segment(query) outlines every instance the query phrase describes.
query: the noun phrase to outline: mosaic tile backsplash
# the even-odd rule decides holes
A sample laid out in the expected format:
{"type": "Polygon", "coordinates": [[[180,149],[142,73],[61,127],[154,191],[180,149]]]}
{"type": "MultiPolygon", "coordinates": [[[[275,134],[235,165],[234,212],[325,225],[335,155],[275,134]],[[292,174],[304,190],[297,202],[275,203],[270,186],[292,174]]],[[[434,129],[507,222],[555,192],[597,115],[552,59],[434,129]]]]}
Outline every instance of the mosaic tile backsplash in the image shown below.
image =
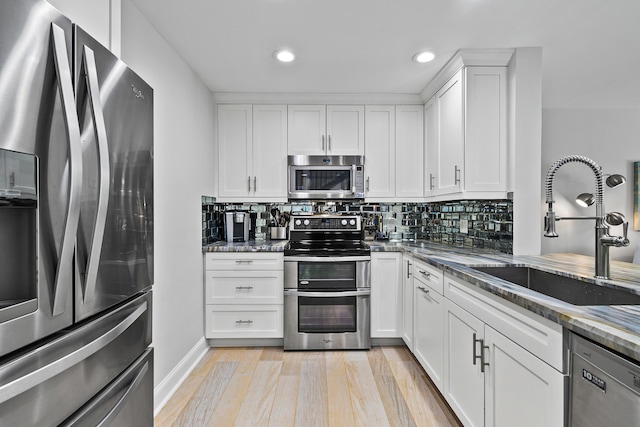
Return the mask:
{"type": "Polygon", "coordinates": [[[262,203],[243,203],[239,204],[217,203],[211,197],[202,197],[202,245],[224,240],[224,211],[241,210],[257,212],[256,229],[256,240],[266,240],[269,236],[269,225],[273,218],[271,213],[274,208],[292,215],[299,213],[334,213],[345,212],[362,215],[365,226],[365,240],[371,240],[378,238],[400,241],[428,240],[459,247],[480,248],[488,248],[511,254],[513,246],[513,204],[511,200],[470,200],[450,202],[424,203],[377,203],[373,204],[353,202],[322,203],[318,202],[262,203]]]}

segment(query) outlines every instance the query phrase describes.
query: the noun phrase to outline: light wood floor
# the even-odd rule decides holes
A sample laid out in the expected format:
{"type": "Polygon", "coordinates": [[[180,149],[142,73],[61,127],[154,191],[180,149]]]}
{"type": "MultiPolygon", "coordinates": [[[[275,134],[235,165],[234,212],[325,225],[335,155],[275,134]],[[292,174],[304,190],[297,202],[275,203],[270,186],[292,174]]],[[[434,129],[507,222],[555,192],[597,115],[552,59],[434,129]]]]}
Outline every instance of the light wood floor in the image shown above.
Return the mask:
{"type": "Polygon", "coordinates": [[[336,426],[418,426],[459,426],[460,424],[408,350],[404,347],[374,347],[370,351],[284,352],[281,348],[267,347],[263,348],[233,348],[211,349],[155,419],[155,426],[288,426],[307,427],[336,426]]]}

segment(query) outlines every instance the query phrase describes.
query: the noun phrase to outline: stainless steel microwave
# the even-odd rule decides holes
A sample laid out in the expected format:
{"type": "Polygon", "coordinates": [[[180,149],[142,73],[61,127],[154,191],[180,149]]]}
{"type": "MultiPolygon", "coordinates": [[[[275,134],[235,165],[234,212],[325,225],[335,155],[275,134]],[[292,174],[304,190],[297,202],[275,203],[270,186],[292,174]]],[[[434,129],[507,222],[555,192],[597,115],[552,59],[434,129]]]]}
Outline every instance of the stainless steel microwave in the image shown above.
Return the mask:
{"type": "Polygon", "coordinates": [[[315,156],[293,155],[288,157],[288,198],[296,200],[304,199],[309,200],[357,199],[364,199],[364,156],[315,156]]]}

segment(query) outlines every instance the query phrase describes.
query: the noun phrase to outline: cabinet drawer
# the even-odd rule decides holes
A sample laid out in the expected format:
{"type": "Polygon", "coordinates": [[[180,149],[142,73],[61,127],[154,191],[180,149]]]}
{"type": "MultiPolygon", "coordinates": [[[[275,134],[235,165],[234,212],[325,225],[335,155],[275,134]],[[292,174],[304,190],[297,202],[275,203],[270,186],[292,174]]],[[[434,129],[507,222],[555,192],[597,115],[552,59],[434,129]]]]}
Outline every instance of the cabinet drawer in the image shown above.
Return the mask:
{"type": "Polygon", "coordinates": [[[415,259],[413,269],[413,273],[414,279],[419,281],[430,287],[432,289],[442,295],[444,286],[444,274],[442,270],[415,259]]]}
{"type": "Polygon", "coordinates": [[[283,338],[283,305],[205,305],[206,317],[206,338],[283,338]]]}
{"type": "Polygon", "coordinates": [[[446,273],[444,296],[469,312],[496,330],[521,346],[561,372],[565,370],[563,362],[563,330],[561,325],[544,318],[526,309],[467,283],[446,273]]]}
{"type": "Polygon", "coordinates": [[[210,270],[205,272],[205,281],[206,285],[205,296],[205,304],[283,304],[283,271],[242,271],[210,270]]]}
{"type": "Polygon", "coordinates": [[[258,253],[254,252],[236,252],[232,253],[205,253],[205,270],[253,271],[251,270],[283,270],[283,253],[267,252],[258,253]]]}

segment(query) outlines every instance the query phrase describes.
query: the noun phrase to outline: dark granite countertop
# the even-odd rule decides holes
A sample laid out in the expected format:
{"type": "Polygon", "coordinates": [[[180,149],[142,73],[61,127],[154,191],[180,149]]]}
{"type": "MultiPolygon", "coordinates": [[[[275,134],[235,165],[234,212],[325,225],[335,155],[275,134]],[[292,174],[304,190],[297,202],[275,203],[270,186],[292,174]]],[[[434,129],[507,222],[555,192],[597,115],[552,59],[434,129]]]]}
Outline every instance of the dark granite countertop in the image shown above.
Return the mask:
{"type": "Polygon", "coordinates": [[[202,247],[203,253],[210,252],[283,252],[288,240],[267,240],[261,241],[252,240],[245,242],[238,242],[230,243],[223,241],[216,242],[202,247]]]}
{"type": "MultiPolygon", "coordinates": [[[[640,294],[640,265],[622,262],[611,261],[611,280],[594,279],[594,257],[572,254],[554,254],[539,256],[514,256],[481,249],[456,248],[451,246],[426,242],[387,242],[367,241],[373,252],[383,252],[387,251],[407,253],[450,274],[561,325],[566,328],[582,335],[632,358],[640,361],[640,305],[598,306],[576,306],[531,290],[510,283],[473,269],[472,267],[505,265],[510,264],[532,267],[601,285],[625,290],[632,293],[640,294]]],[[[287,241],[265,241],[228,244],[222,241],[202,248],[204,252],[261,251],[283,251],[287,241]]]]}

